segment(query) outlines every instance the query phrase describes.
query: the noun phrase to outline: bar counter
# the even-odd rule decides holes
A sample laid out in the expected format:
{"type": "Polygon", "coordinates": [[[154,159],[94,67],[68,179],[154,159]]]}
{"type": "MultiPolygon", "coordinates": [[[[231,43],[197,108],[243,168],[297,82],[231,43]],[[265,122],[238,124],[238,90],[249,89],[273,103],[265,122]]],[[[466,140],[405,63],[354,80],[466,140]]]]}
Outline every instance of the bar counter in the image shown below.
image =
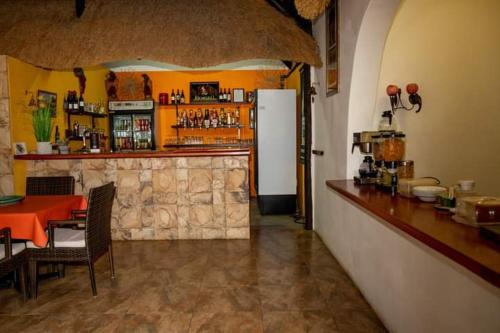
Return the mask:
{"type": "Polygon", "coordinates": [[[369,186],[356,186],[353,181],[339,180],[330,180],[326,182],[327,186],[365,210],[384,220],[393,226],[417,240],[425,244],[443,255],[474,273],[495,286],[500,288],[500,246],[489,240],[482,238],[479,234],[479,229],[456,223],[451,218],[451,213],[437,211],[432,204],[422,202],[417,199],[410,199],[399,196],[392,198],[390,194],[379,191],[369,186]]]}
{"type": "Polygon", "coordinates": [[[83,153],[59,154],[37,154],[15,155],[13,159],[20,160],[55,160],[78,159],[106,159],[129,158],[153,158],[176,157],[198,157],[209,156],[213,157],[218,156],[248,156],[250,153],[248,148],[209,148],[203,149],[189,148],[185,149],[181,148],[172,149],[157,151],[124,152],[83,153]]]}
{"type": "Polygon", "coordinates": [[[75,178],[75,193],[87,195],[91,188],[111,181],[115,182],[117,189],[112,216],[112,238],[119,240],[182,239],[249,239],[249,196],[248,149],[214,148],[210,149],[176,149],[150,152],[47,155],[39,155],[35,154],[15,156],[16,163],[25,164],[26,176],[59,176],[70,175],[75,178]]]}

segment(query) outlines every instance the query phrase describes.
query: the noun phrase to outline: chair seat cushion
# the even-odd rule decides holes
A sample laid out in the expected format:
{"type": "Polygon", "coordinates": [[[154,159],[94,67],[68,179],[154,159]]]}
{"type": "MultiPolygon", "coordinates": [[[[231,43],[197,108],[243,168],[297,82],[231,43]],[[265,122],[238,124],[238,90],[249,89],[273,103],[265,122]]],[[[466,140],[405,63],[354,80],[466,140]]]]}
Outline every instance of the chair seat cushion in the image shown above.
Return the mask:
{"type": "MultiPolygon", "coordinates": [[[[26,246],[24,242],[22,243],[13,243],[12,246],[12,255],[15,255],[21,252],[25,249],[26,246]]],[[[5,256],[5,244],[0,244],[0,259],[3,259],[5,256]]]]}
{"type": "MultiPolygon", "coordinates": [[[[71,247],[80,248],[85,247],[85,230],[77,230],[66,228],[54,228],[54,247],[71,247]]],[[[27,248],[39,248],[30,241],[27,241],[27,248]]]]}

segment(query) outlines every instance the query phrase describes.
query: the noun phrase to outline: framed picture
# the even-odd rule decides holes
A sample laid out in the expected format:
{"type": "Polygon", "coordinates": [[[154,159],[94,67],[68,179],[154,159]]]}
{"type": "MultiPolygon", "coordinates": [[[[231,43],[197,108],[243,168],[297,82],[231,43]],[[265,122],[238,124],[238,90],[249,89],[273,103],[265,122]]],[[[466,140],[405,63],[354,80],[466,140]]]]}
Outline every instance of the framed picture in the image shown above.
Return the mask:
{"type": "Polygon", "coordinates": [[[217,103],[219,94],[219,82],[190,82],[190,103],[217,103]]]}
{"type": "Polygon", "coordinates": [[[243,88],[233,88],[233,90],[232,95],[233,95],[232,99],[234,103],[243,103],[245,100],[245,92],[243,88]]]}
{"type": "Polygon", "coordinates": [[[28,153],[27,150],[25,142],[16,142],[15,144],[14,142],[15,151],[15,155],[26,155],[28,153]]]}
{"type": "Polygon", "coordinates": [[[51,92],[40,90],[39,89],[37,95],[38,107],[40,107],[40,101],[44,101],[49,107],[52,119],[53,118],[55,118],[57,114],[57,94],[51,92]]]}
{"type": "Polygon", "coordinates": [[[338,22],[339,18],[338,13],[338,4],[339,0],[332,0],[326,11],[326,53],[326,92],[328,97],[338,92],[339,84],[339,75],[338,57],[339,53],[338,51],[339,47],[338,42],[339,41],[338,34],[338,22]]]}

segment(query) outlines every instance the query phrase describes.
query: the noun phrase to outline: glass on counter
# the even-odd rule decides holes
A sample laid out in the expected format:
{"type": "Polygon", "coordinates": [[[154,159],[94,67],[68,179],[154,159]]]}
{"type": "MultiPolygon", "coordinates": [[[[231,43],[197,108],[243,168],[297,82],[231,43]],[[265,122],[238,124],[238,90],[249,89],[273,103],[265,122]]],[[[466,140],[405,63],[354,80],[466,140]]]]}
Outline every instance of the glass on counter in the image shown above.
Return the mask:
{"type": "Polygon", "coordinates": [[[404,161],[400,161],[398,165],[398,176],[400,179],[413,178],[414,178],[414,161],[410,160],[406,160],[404,161]]]}

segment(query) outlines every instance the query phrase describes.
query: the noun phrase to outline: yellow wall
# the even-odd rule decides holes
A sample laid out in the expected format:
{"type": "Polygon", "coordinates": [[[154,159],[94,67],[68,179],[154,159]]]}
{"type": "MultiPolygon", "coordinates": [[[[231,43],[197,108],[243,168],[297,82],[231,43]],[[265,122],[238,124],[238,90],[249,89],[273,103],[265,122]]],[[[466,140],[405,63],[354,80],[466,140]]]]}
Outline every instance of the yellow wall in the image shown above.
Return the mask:
{"type": "Polygon", "coordinates": [[[300,126],[301,124],[302,102],[300,78],[300,71],[303,66],[298,66],[286,80],[286,89],[295,89],[297,98],[296,102],[297,110],[296,114],[297,118],[296,120],[297,126],[297,179],[298,189],[297,193],[298,199],[298,208],[300,216],[305,216],[305,171],[304,164],[300,162],[300,146],[301,130],[300,126]]]}
{"type": "MultiPolygon", "coordinates": [[[[54,141],[55,125],[59,126],[61,138],[64,138],[64,131],[67,127],[67,117],[63,110],[63,99],[69,89],[79,91],[78,80],[71,71],[51,71],[38,68],[13,58],[8,57],[8,65],[11,123],[11,134],[13,142],[25,142],[29,151],[36,151],[36,141],[33,133],[31,112],[27,108],[31,95],[26,95],[26,91],[33,92],[35,99],[38,89],[57,93],[57,117],[55,118],[51,141],[54,141]]],[[[90,102],[106,101],[106,95],[104,87],[104,77],[108,70],[103,68],[85,69],[86,80],[85,101],[90,102]]],[[[26,173],[24,161],[14,161],[14,170],[15,192],[19,194],[25,194],[25,181],[26,173]]],[[[75,120],[82,124],[91,125],[90,117],[80,116],[72,116],[71,121],[75,120]]],[[[107,118],[96,119],[96,127],[108,130],[107,118]]],[[[81,148],[81,142],[74,142],[70,144],[73,150],[81,148]]]]}
{"type": "Polygon", "coordinates": [[[416,82],[421,86],[420,94],[423,99],[423,108],[419,114],[397,111],[402,130],[407,133],[407,158],[415,160],[416,176],[437,176],[448,186],[460,179],[476,179],[478,192],[486,194],[500,195],[500,156],[498,147],[500,143],[500,42],[500,1],[496,0],[403,0],[387,39],[380,76],[377,113],[390,107],[384,88],[393,82],[403,87],[410,82],[416,82]]]}

